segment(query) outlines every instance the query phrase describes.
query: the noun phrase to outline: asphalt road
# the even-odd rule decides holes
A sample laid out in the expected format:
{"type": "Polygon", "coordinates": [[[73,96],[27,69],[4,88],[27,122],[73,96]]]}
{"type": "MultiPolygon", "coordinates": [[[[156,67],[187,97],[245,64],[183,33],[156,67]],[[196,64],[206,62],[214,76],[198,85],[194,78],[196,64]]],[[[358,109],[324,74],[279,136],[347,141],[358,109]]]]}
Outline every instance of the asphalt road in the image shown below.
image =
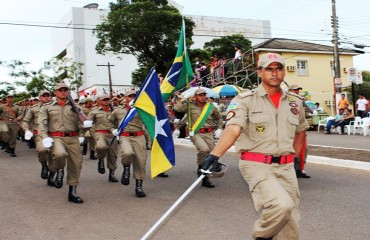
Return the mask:
{"type": "MultiPolygon", "coordinates": [[[[11,240],[37,240],[42,239],[75,240],[115,239],[134,240],[140,239],[196,179],[195,168],[195,159],[196,153],[192,146],[176,146],[177,165],[169,172],[170,178],[145,179],[143,187],[148,197],[141,199],[135,198],[134,185],[124,186],[119,183],[109,183],[107,174],[101,175],[96,171],[97,161],[89,160],[85,157],[80,185],[78,191],[85,202],[81,205],[67,202],[67,185],[60,189],[49,187],[39,176],[40,167],[34,151],[27,149],[24,143],[19,143],[16,152],[19,156],[11,159],[6,153],[0,153],[0,239],[11,240]]],[[[370,201],[370,174],[366,171],[312,164],[307,164],[314,177],[310,179],[299,179],[301,198],[302,219],[301,224],[301,240],[323,239],[327,240],[370,239],[370,209],[367,205],[370,201]]],[[[215,179],[216,188],[208,189],[197,186],[152,235],[150,239],[163,240],[171,239],[184,240],[193,239],[197,240],[210,239],[216,240],[231,239],[251,239],[251,230],[254,222],[258,215],[254,210],[247,186],[238,169],[237,155],[228,152],[222,159],[228,166],[228,172],[223,178],[215,179]]],[[[121,164],[117,176],[122,172],[121,164]]]]}
{"type": "Polygon", "coordinates": [[[370,136],[365,136],[357,134],[355,135],[349,135],[329,134],[325,134],[321,130],[319,134],[317,131],[308,131],[307,133],[308,139],[308,144],[318,145],[329,146],[347,148],[353,148],[366,150],[370,150],[370,136]]]}

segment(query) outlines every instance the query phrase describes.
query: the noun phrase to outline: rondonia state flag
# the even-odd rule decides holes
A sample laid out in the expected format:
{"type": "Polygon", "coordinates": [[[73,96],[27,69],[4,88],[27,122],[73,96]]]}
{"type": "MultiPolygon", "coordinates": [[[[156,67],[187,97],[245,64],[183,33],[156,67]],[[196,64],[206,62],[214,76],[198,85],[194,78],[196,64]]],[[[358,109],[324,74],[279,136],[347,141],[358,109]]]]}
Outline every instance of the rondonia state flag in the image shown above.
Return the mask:
{"type": "Polygon", "coordinates": [[[167,113],[162,97],[159,85],[159,81],[156,72],[154,68],[152,68],[145,80],[141,88],[134,101],[134,105],[144,124],[153,142],[151,153],[151,178],[153,178],[159,174],[169,169],[175,165],[175,149],[167,113]]]}
{"type": "Polygon", "coordinates": [[[185,26],[184,21],[181,29],[176,56],[170,70],[169,71],[160,86],[161,93],[165,102],[172,94],[172,93],[182,88],[190,82],[194,78],[191,64],[186,50],[185,43],[185,26]]]}

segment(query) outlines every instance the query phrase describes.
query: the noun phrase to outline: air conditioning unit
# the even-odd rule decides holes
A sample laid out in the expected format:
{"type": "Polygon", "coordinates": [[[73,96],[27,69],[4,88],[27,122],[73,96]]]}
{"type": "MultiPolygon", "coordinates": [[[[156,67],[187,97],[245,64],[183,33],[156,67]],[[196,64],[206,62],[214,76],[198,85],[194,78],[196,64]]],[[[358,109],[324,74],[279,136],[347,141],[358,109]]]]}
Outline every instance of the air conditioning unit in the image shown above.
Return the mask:
{"type": "Polygon", "coordinates": [[[292,72],[295,71],[295,66],[287,66],[286,68],[288,72],[292,72]]]}

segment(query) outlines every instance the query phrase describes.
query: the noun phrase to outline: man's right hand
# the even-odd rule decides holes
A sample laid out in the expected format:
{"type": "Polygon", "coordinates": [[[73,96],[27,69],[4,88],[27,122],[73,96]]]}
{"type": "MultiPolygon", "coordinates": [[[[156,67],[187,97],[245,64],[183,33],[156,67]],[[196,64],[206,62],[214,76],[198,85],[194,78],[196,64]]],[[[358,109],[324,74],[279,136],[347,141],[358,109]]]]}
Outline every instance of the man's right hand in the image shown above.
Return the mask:
{"type": "Polygon", "coordinates": [[[54,142],[52,138],[48,137],[47,137],[43,139],[42,140],[43,145],[45,148],[49,148],[51,147],[53,142],[54,142]]]}
{"type": "Polygon", "coordinates": [[[209,170],[210,166],[213,165],[213,166],[212,170],[217,172],[221,171],[220,168],[218,161],[219,157],[215,156],[216,155],[208,154],[203,163],[203,165],[202,169],[206,171],[209,170]],[[218,166],[215,166],[216,165],[218,166]]]}

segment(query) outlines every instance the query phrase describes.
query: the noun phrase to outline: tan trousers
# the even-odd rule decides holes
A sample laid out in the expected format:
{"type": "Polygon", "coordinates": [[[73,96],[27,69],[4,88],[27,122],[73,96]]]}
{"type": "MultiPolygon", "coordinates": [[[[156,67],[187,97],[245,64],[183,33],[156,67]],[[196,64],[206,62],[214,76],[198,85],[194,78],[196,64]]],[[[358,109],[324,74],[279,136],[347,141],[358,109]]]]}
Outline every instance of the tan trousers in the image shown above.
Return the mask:
{"type": "Polygon", "coordinates": [[[197,155],[197,165],[203,164],[202,163],[208,154],[212,151],[215,146],[215,142],[213,134],[213,132],[209,133],[198,133],[191,137],[190,138],[193,143],[195,146],[198,152],[197,155]]]}
{"type": "Polygon", "coordinates": [[[17,123],[8,123],[9,131],[9,147],[11,148],[15,148],[17,143],[16,136],[17,138],[18,130],[19,130],[18,125],[17,123]]]}
{"type": "Polygon", "coordinates": [[[254,224],[253,233],[254,238],[258,237],[267,238],[274,236],[273,240],[299,240],[300,198],[297,180],[293,164],[284,164],[280,165],[275,163],[269,164],[240,160],[239,167],[242,175],[247,182],[250,190],[256,211],[262,210],[260,217],[254,224]]]}
{"type": "Polygon", "coordinates": [[[52,165],[50,171],[54,172],[59,169],[63,169],[67,164],[67,172],[66,183],[71,186],[78,186],[79,182],[82,165],[83,160],[78,137],[76,136],[74,137],[53,137],[54,141],[51,148],[52,156],[52,165]]]}
{"type": "Polygon", "coordinates": [[[95,134],[96,140],[95,154],[98,159],[103,159],[107,156],[107,165],[108,169],[114,170],[117,169],[117,161],[118,145],[116,139],[110,146],[111,141],[114,136],[110,133],[107,134],[103,133],[97,133],[95,134]]]}
{"type": "Polygon", "coordinates": [[[42,139],[40,135],[35,135],[35,138],[36,150],[38,154],[38,158],[40,163],[48,163],[48,165],[49,167],[52,163],[50,155],[50,151],[43,146],[42,139]]]}
{"type": "Polygon", "coordinates": [[[95,151],[96,143],[95,130],[94,130],[91,129],[86,131],[84,136],[85,138],[83,144],[87,144],[89,145],[89,149],[95,151]]]}
{"type": "Polygon", "coordinates": [[[146,141],[144,135],[140,136],[120,137],[120,147],[122,160],[121,161],[123,166],[129,166],[133,163],[133,178],[139,180],[144,180],[146,175],[146,157],[147,159],[146,141]]]}

